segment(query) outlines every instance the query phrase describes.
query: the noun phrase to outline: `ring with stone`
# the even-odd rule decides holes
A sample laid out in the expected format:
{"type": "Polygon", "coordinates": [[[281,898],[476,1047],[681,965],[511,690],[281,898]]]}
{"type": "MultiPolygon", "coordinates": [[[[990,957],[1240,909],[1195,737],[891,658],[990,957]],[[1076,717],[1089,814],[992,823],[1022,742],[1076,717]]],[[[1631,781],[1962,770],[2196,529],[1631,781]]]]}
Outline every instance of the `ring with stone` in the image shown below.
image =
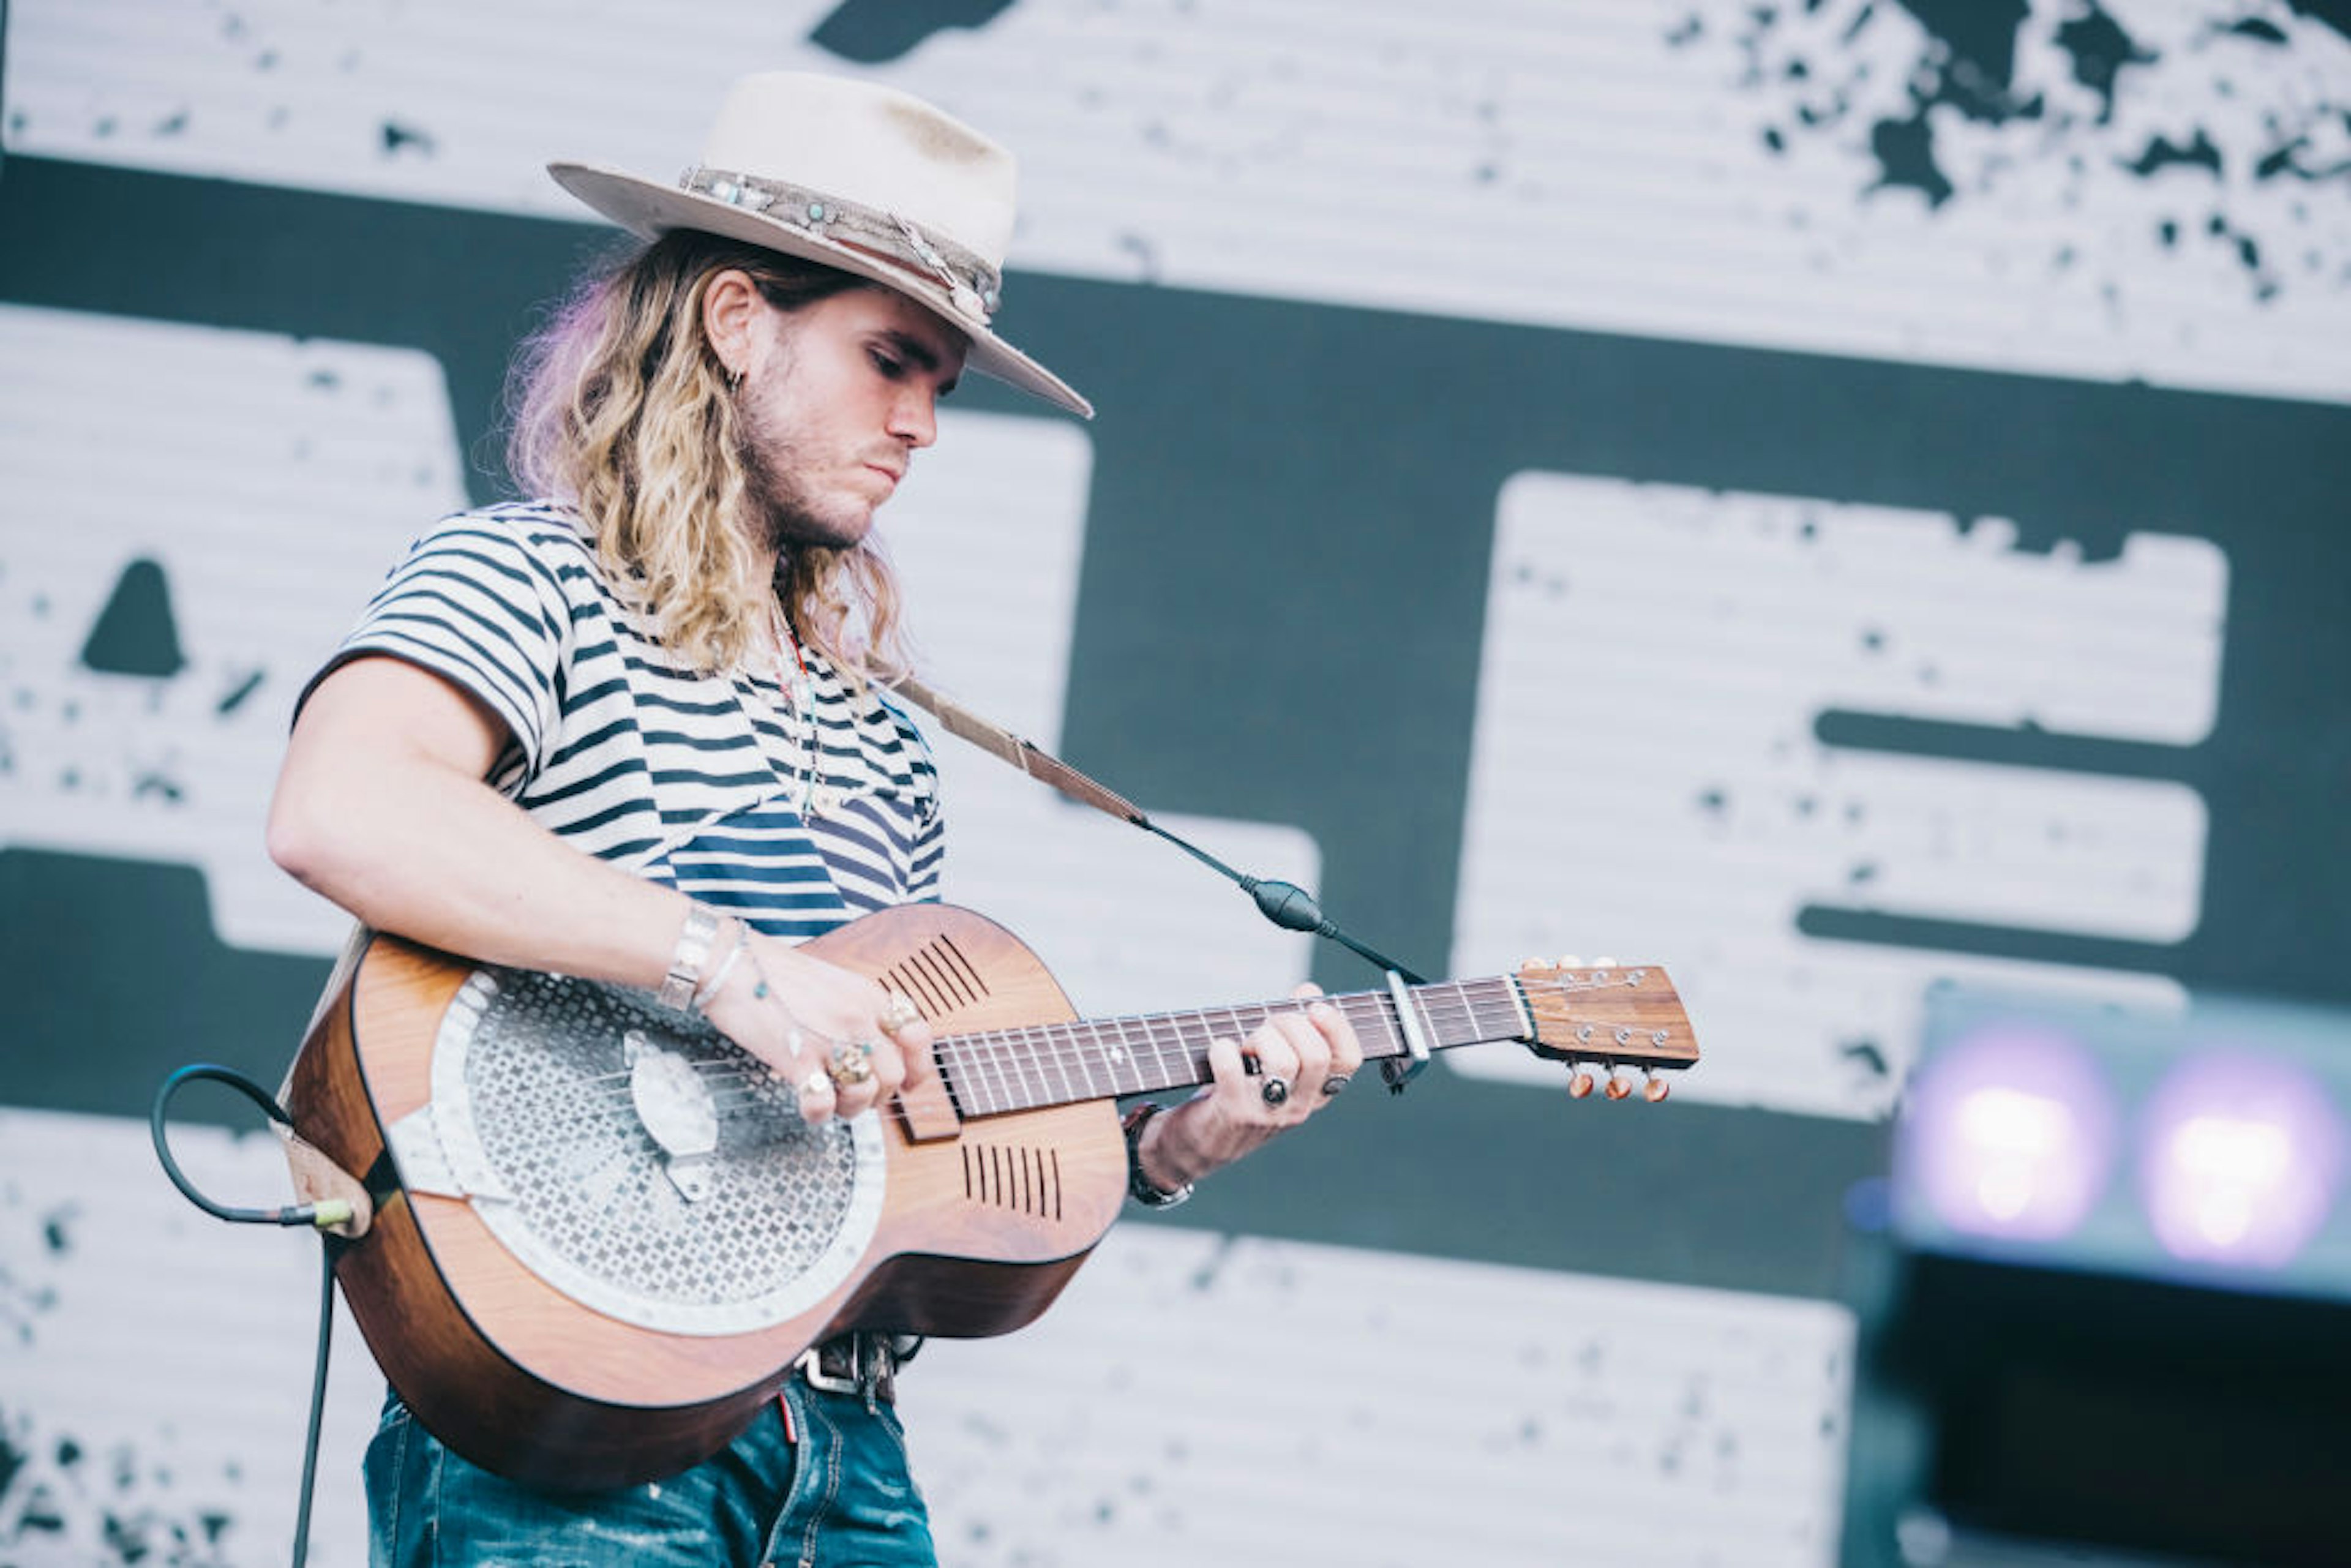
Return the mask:
{"type": "Polygon", "coordinates": [[[1268,1075],[1261,1085],[1260,1095],[1264,1103],[1270,1106],[1279,1106],[1286,1103],[1290,1095],[1290,1082],[1280,1075],[1268,1075]]]}
{"type": "Polygon", "coordinates": [[[1327,1097],[1335,1096],[1346,1089],[1352,1082],[1352,1075],[1344,1073],[1332,1073],[1326,1078],[1322,1086],[1322,1093],[1327,1097]]]}
{"type": "Polygon", "coordinates": [[[810,1071],[799,1084],[798,1092],[802,1098],[829,1092],[832,1087],[832,1081],[825,1070],[820,1068],[810,1071]]]}
{"type": "Polygon", "coordinates": [[[902,1029],[920,1020],[922,1016],[916,1004],[903,992],[892,992],[877,1021],[882,1031],[894,1037],[902,1029]]]}
{"type": "Polygon", "coordinates": [[[836,1046],[830,1055],[825,1070],[834,1083],[844,1089],[867,1082],[872,1079],[873,1071],[870,1061],[875,1044],[871,1040],[859,1040],[836,1046]]]}

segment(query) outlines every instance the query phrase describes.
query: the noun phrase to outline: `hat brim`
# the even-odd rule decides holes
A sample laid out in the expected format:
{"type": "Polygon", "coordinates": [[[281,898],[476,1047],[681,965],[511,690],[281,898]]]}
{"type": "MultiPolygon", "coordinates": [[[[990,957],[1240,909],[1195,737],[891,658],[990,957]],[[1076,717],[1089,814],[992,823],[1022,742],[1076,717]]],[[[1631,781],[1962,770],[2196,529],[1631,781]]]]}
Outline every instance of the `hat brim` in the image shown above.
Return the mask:
{"type": "Polygon", "coordinates": [[[996,334],[984,320],[959,308],[943,286],[905,267],[863,251],[822,238],[782,221],[698,193],[601,165],[559,162],[548,164],[549,174],[566,191],[605,217],[648,240],[678,227],[710,233],[824,264],[886,287],[922,304],[967,340],[967,366],[1089,419],[1094,412],[1091,403],[1061,380],[996,334]]]}

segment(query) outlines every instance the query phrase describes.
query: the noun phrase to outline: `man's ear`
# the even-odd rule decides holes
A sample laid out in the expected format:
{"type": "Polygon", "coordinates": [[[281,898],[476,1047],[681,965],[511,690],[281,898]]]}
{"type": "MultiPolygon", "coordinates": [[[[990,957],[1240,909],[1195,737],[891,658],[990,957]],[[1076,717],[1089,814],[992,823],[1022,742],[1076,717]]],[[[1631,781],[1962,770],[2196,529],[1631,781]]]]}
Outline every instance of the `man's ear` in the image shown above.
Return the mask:
{"type": "Polygon", "coordinates": [[[703,327],[716,354],[731,377],[740,377],[749,368],[752,335],[764,302],[749,275],[739,268],[726,268],[714,276],[705,288],[701,311],[703,327]]]}

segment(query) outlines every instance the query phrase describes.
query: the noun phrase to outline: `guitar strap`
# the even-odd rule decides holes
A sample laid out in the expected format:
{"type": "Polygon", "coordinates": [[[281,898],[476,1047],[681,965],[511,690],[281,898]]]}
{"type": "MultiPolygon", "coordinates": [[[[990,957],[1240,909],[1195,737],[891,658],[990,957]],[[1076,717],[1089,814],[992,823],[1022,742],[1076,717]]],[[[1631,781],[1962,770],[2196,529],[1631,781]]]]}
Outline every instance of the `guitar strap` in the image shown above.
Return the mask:
{"type": "Polygon", "coordinates": [[[1155,831],[1147,815],[1125,799],[1029,740],[980,716],[908,673],[896,681],[893,690],[936,717],[947,731],[1072,800],[1129,824],[1155,831]]]}

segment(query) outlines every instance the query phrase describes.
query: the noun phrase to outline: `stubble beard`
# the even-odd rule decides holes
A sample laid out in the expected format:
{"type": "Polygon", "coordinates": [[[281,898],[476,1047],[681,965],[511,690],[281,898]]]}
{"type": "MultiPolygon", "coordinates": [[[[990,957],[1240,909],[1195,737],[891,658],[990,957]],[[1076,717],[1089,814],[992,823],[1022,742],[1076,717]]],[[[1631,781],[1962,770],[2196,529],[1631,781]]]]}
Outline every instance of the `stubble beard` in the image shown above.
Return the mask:
{"type": "Polygon", "coordinates": [[[802,476],[810,467],[809,444],[754,393],[738,410],[742,434],[737,455],[744,471],[753,526],[764,530],[765,543],[783,557],[802,547],[843,550],[858,548],[871,526],[870,507],[852,518],[828,514],[802,476]]]}

